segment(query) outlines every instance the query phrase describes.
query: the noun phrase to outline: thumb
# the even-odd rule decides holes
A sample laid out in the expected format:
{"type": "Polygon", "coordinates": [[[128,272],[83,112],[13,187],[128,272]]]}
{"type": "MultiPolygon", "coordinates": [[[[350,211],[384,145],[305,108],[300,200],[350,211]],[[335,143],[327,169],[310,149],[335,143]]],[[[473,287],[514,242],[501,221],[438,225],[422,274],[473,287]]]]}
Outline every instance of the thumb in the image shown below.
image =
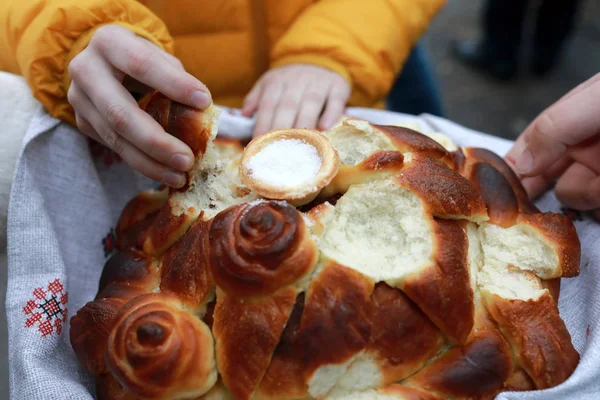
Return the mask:
{"type": "Polygon", "coordinates": [[[518,174],[525,176],[534,176],[543,172],[563,156],[570,146],[574,146],[600,133],[600,85],[600,81],[596,81],[576,93],[556,103],[539,115],[518,139],[513,147],[506,156],[506,160],[510,163],[518,174]]]}

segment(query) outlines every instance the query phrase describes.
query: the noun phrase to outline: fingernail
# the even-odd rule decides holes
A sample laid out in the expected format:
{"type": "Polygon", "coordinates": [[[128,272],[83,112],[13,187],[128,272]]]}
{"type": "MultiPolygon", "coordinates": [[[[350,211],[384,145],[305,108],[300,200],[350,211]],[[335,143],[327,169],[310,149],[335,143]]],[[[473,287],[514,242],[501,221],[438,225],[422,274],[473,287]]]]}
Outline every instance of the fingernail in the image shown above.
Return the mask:
{"type": "Polygon", "coordinates": [[[190,99],[192,106],[197,107],[195,108],[203,109],[207,108],[210,104],[211,103],[211,99],[209,95],[205,92],[199,90],[195,90],[192,94],[190,99]]]}
{"type": "Polygon", "coordinates": [[[528,148],[527,149],[527,144],[522,141],[518,141],[516,145],[515,152],[515,162],[514,166],[517,173],[520,174],[526,174],[530,172],[533,166],[533,158],[532,154],[528,148]]]}
{"type": "Polygon", "coordinates": [[[163,178],[163,182],[168,185],[175,188],[179,188],[185,184],[185,178],[183,174],[170,171],[164,173],[163,178]]]}
{"type": "Polygon", "coordinates": [[[183,154],[177,154],[172,157],[171,164],[172,167],[182,171],[188,171],[192,168],[193,164],[193,163],[192,159],[188,156],[183,154]]]}

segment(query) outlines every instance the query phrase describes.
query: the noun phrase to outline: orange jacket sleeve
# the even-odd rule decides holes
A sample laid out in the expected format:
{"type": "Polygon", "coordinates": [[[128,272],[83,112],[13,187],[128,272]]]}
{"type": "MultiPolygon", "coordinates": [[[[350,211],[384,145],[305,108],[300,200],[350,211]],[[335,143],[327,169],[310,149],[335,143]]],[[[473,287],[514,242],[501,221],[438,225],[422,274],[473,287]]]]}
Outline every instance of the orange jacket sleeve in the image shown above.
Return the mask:
{"type": "Polygon", "coordinates": [[[34,95],[52,115],[73,123],[74,119],[73,111],[67,101],[67,92],[70,81],[68,73],[68,64],[78,53],[86,47],[96,29],[107,24],[118,24],[124,26],[168,51],[172,51],[172,39],[163,23],[143,5],[133,0],[1,0],[0,8],[0,69],[24,76],[34,95]]]}
{"type": "Polygon", "coordinates": [[[319,65],[337,72],[349,81],[353,87],[350,105],[372,106],[386,96],[410,51],[423,33],[438,10],[445,4],[445,0],[321,0],[306,9],[274,46],[271,56],[271,68],[293,63],[307,63],[319,65]]]}

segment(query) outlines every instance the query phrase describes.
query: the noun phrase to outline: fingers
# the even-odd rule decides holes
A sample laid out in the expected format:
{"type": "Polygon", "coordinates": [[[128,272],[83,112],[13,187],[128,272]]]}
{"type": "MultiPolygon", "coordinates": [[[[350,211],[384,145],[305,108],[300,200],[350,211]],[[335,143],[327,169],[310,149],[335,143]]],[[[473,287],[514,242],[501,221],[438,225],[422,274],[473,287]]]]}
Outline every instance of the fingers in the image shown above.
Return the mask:
{"type": "Polygon", "coordinates": [[[129,76],[124,76],[124,77],[121,83],[129,92],[133,93],[144,94],[153,93],[154,89],[134,79],[129,76]]]}
{"type": "Polygon", "coordinates": [[[179,188],[185,184],[186,178],[184,174],[173,170],[162,164],[157,162],[149,157],[123,138],[108,125],[104,119],[96,109],[90,99],[76,89],[70,97],[78,102],[82,109],[86,110],[87,117],[77,116],[77,122],[78,126],[85,134],[110,148],[118,154],[131,166],[144,175],[154,180],[162,182],[172,187],[179,188]]]}
{"type": "Polygon", "coordinates": [[[80,112],[82,117],[89,120],[90,109],[97,111],[111,128],[115,132],[152,158],[159,162],[180,170],[186,171],[192,168],[194,156],[188,146],[173,136],[166,134],[161,126],[150,116],[141,110],[131,95],[112,74],[109,66],[100,58],[90,54],[91,59],[77,64],[71,63],[70,69],[75,84],[92,103],[89,107],[84,107],[79,104],[74,105],[75,110],[80,112]],[[94,79],[84,79],[87,75],[94,76],[94,79]],[[101,86],[94,83],[102,82],[101,86]]]}
{"type": "Polygon", "coordinates": [[[330,90],[330,86],[324,87],[319,87],[319,82],[313,82],[307,89],[304,94],[302,102],[294,128],[302,128],[313,129],[317,126],[317,122],[323,110],[325,103],[327,94],[330,90]]]}
{"type": "Polygon", "coordinates": [[[112,66],[140,82],[157,90],[175,101],[201,109],[208,107],[212,101],[208,90],[205,85],[178,66],[172,60],[168,61],[163,51],[154,46],[149,46],[129,30],[116,26],[107,26],[98,30],[89,45],[96,48],[112,66]]]}
{"type": "Polygon", "coordinates": [[[283,92],[280,100],[274,111],[274,115],[270,130],[289,128],[293,126],[295,122],[302,103],[307,100],[303,99],[303,98],[307,85],[307,78],[304,76],[299,76],[295,82],[288,82],[283,92]]]}
{"type": "Polygon", "coordinates": [[[150,41],[142,37],[138,37],[142,42],[145,45],[154,49],[158,50],[161,55],[169,62],[171,63],[178,68],[182,70],[186,70],[185,69],[182,63],[178,58],[163,50],[159,48],[150,41]]]}
{"type": "Polygon", "coordinates": [[[273,120],[275,108],[281,99],[283,91],[283,81],[275,80],[264,84],[265,88],[263,89],[261,97],[259,101],[258,111],[256,115],[256,122],[253,134],[254,137],[261,135],[269,131],[273,120]]]}
{"type": "Polygon", "coordinates": [[[339,74],[320,67],[303,64],[294,64],[269,71],[253,89],[245,99],[243,111],[243,115],[249,116],[256,111],[256,123],[253,137],[258,136],[270,130],[295,127],[313,129],[317,126],[318,117],[323,113],[318,125],[322,129],[328,129],[337,122],[343,113],[351,91],[350,85],[339,74]]]}
{"type": "Polygon", "coordinates": [[[242,115],[246,117],[251,117],[257,111],[260,100],[262,96],[262,92],[264,87],[263,80],[264,79],[260,79],[253,87],[244,100],[242,111],[242,115]]]}
{"type": "Polygon", "coordinates": [[[570,148],[569,151],[569,156],[576,161],[591,168],[596,174],[600,175],[600,134],[592,139],[579,144],[570,148]]]}
{"type": "Polygon", "coordinates": [[[535,199],[546,191],[554,187],[557,177],[563,174],[566,169],[574,162],[570,157],[563,157],[548,169],[541,174],[531,177],[524,177],[521,181],[530,199],[535,199]]]}
{"type": "Polygon", "coordinates": [[[330,92],[328,96],[326,106],[318,125],[318,129],[325,130],[331,128],[343,115],[347,102],[350,96],[351,90],[350,86],[345,81],[342,77],[336,77],[336,81],[332,84],[330,92]]]}
{"type": "Polygon", "coordinates": [[[555,189],[557,197],[562,203],[571,208],[582,210],[592,210],[600,208],[600,176],[590,168],[580,163],[575,162],[568,168],[558,181],[555,189]]]}
{"type": "Polygon", "coordinates": [[[97,142],[105,146],[106,145],[95,130],[87,120],[83,118],[76,115],[76,123],[79,130],[87,136],[97,142]]]}
{"type": "MultiPolygon", "coordinates": [[[[139,93],[143,94],[152,93],[154,89],[146,85],[127,75],[125,75],[122,81],[123,86],[129,91],[135,93],[139,93]]],[[[179,59],[165,51],[156,47],[154,44],[145,39],[140,37],[139,39],[148,47],[158,50],[163,57],[166,61],[172,64],[177,68],[183,71],[185,70],[182,63],[179,59]]]]}
{"type": "Polygon", "coordinates": [[[583,90],[600,81],[600,73],[598,73],[591,78],[577,86],[565,95],[559,99],[557,103],[565,100],[579,93],[583,90]]]}
{"type": "Polygon", "coordinates": [[[591,84],[582,88],[576,93],[553,105],[539,116],[518,139],[506,158],[513,166],[517,173],[527,176],[532,176],[540,173],[551,165],[564,155],[569,147],[576,145],[600,133],[600,81],[596,81],[591,84]]]}
{"type": "Polygon", "coordinates": [[[183,71],[185,71],[185,69],[182,62],[176,57],[168,53],[169,52],[162,51],[163,56],[165,57],[167,61],[168,61],[172,64],[177,68],[183,71]]]}

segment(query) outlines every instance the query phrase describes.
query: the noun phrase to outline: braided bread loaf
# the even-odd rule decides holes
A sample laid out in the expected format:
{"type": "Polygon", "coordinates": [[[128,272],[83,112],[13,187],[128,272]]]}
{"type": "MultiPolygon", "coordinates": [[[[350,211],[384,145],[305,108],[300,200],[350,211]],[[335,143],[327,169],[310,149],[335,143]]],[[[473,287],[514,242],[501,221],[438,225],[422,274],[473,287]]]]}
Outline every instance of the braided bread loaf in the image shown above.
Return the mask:
{"type": "Polygon", "coordinates": [[[168,131],[190,145],[198,157],[185,189],[155,189],[137,195],[124,209],[117,227],[118,252],[105,264],[96,299],[83,307],[71,320],[70,341],[82,365],[95,376],[99,399],[350,399],[491,399],[501,391],[542,389],[558,385],[570,376],[580,359],[557,309],[560,278],[578,275],[580,246],[573,224],[561,215],[540,212],[530,203],[518,179],[500,157],[481,149],[459,149],[444,135],[428,136],[406,127],[377,125],[349,118],[324,134],[339,156],[338,172],[310,203],[295,207],[284,201],[262,199],[242,182],[238,173],[244,149],[236,142],[215,139],[217,108],[197,112],[154,93],[141,103],[168,131]]]}

